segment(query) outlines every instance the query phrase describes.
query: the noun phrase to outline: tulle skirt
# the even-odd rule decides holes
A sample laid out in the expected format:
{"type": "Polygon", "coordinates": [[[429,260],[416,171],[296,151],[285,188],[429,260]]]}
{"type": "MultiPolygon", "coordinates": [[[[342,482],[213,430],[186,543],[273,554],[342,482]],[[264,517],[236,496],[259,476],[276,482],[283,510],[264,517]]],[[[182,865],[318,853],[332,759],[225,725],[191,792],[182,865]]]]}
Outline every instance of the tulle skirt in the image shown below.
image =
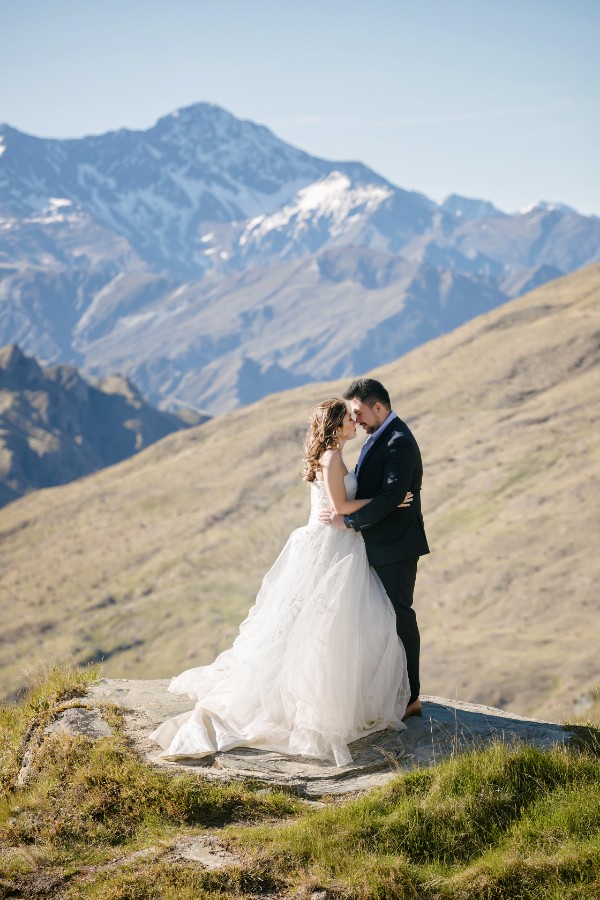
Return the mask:
{"type": "Polygon", "coordinates": [[[162,746],[164,759],[197,758],[236,747],[250,747],[330,761],[341,767],[352,762],[348,743],[389,726],[400,730],[410,692],[403,646],[396,633],[395,613],[378,577],[368,565],[363,538],[353,531],[341,532],[315,522],[293,532],[271,570],[266,574],[256,600],[231,648],[221,653],[211,665],[189,669],[172,680],[169,691],[196,699],[196,707],[161,724],[150,737],[162,746]]]}

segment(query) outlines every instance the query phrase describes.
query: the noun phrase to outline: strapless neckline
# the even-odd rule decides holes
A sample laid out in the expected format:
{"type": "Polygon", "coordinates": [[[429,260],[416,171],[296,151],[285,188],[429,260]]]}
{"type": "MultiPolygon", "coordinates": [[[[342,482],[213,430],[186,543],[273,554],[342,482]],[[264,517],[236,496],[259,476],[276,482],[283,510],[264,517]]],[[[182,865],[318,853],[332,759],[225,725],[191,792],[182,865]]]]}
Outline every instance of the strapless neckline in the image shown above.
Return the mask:
{"type": "MultiPolygon", "coordinates": [[[[350,475],[352,478],[356,478],[354,471],[350,470],[345,473],[344,478],[344,482],[350,475]]],[[[315,477],[313,484],[321,485],[325,484],[324,480],[320,480],[316,478],[315,477]]]]}

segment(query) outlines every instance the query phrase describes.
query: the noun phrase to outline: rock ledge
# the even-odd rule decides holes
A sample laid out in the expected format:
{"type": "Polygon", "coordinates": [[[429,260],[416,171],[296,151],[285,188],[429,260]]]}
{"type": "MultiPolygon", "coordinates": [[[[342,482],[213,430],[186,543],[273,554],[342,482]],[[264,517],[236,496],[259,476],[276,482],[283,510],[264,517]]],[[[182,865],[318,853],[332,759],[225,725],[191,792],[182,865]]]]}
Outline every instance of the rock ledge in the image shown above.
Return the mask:
{"type": "MultiPolygon", "coordinates": [[[[210,779],[227,781],[251,778],[267,785],[281,787],[308,798],[326,795],[340,795],[366,790],[384,784],[400,771],[430,766],[460,751],[484,747],[495,741],[528,743],[546,749],[568,742],[572,734],[560,725],[531,719],[491,707],[429,696],[423,697],[423,717],[408,719],[406,730],[401,732],[388,729],[352,743],[353,764],[340,769],[328,763],[247,748],[216,754],[201,760],[168,762],[160,758],[160,749],[148,736],[161,721],[193,706],[193,701],[167,693],[168,680],[102,679],[87,690],[86,704],[112,702],[124,710],[127,734],[149,764],[173,771],[198,772],[210,779]]],[[[60,727],[78,732],[78,719],[72,716],[70,722],[60,722],[60,727]]]]}

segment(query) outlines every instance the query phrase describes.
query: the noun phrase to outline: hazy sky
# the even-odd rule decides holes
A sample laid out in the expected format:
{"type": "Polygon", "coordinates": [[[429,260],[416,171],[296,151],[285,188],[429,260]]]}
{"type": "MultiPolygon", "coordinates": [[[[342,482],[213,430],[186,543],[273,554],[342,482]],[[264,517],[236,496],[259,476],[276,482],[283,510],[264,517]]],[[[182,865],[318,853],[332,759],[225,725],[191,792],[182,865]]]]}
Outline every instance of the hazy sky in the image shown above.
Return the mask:
{"type": "Polygon", "coordinates": [[[77,137],[123,127],[143,129],[177,108],[204,100],[223,106],[237,116],[267,125],[280,137],[318,157],[361,160],[403,188],[418,190],[439,201],[450,192],[487,198],[509,212],[540,199],[565,202],[585,213],[600,214],[600,0],[303,0],[299,3],[271,0],[0,0],[0,121],[41,137],[77,137]]]}

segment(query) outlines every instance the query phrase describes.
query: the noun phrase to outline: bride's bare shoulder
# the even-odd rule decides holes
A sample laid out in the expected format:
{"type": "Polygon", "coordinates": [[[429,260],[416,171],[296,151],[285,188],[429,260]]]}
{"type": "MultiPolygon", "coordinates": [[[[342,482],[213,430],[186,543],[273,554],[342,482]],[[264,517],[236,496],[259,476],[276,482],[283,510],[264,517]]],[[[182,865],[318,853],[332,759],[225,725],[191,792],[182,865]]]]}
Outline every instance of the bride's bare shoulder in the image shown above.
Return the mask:
{"type": "Polygon", "coordinates": [[[335,471],[336,470],[343,467],[342,455],[339,449],[332,449],[330,450],[326,450],[319,460],[320,466],[320,471],[322,472],[326,469],[335,471]]]}

